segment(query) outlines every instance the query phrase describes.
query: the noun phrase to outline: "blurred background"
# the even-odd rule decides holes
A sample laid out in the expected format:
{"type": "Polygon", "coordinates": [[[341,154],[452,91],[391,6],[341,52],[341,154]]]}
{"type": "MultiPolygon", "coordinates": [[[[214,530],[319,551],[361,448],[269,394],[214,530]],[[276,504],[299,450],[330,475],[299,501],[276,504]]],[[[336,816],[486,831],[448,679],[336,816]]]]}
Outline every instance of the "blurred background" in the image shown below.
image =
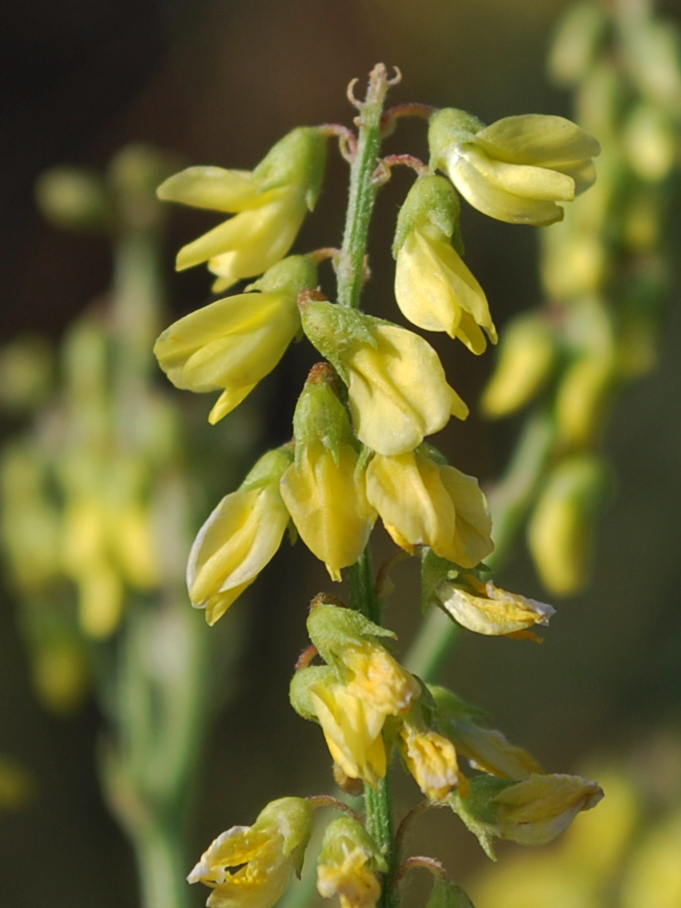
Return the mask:
{"type": "MultiPolygon", "coordinates": [[[[325,0],[249,0],[62,0],[58,3],[30,1],[6,9],[2,38],[3,143],[0,183],[0,268],[2,340],[39,332],[56,340],[111,280],[111,246],[103,236],[62,232],[46,222],[34,204],[34,182],[47,167],[65,163],[102,171],[122,145],[141,141],[173,153],[180,165],[205,164],[250,169],[277,139],[296,125],[352,121],[344,89],[354,76],[363,81],[376,61],[399,66],[403,79],[390,100],[462,107],[487,122],[524,111],[570,115],[569,95],[550,86],[545,71],[547,47],[565,0],[325,0]]],[[[653,735],[674,741],[681,717],[680,515],[681,511],[681,310],[677,281],[664,317],[657,366],[619,398],[604,444],[616,475],[615,493],[598,529],[592,581],[585,594],[561,601],[544,645],[466,635],[444,677],[464,698],[487,709],[512,740],[530,749],[549,771],[575,771],[586,762],[637,749],[653,735]]],[[[12,908],[62,908],[135,906],[137,901],[133,854],[102,802],[95,767],[103,719],[93,702],[66,718],[48,713],[34,699],[25,649],[17,628],[10,589],[0,610],[0,751],[29,771],[34,794],[21,809],[0,814],[0,902],[12,908]]],[[[321,792],[329,788],[328,757],[318,730],[297,717],[288,705],[287,686],[297,655],[306,644],[304,620],[309,599],[331,586],[322,568],[300,545],[292,552],[287,544],[249,593],[223,621],[243,641],[205,759],[194,837],[196,858],[216,834],[234,824],[248,824],[268,799],[321,792]]],[[[486,291],[501,334],[509,317],[538,303],[537,231],[494,222],[466,209],[463,224],[468,263],[486,291]]],[[[295,400],[314,358],[302,343],[267,380],[252,412],[252,425],[226,419],[213,430],[217,450],[242,430],[255,453],[287,439],[295,400]]],[[[456,466],[490,484],[505,467],[519,422],[487,423],[474,414],[465,424],[449,427],[437,441],[456,466]]],[[[390,250],[396,212],[411,179],[398,171],[379,199],[372,237],[373,277],[366,291],[369,312],[394,318],[390,250]]],[[[209,300],[209,281],[203,269],[173,275],[175,249],[215,222],[213,216],[179,209],[168,213],[165,278],[174,318],[209,300]]],[[[347,168],[333,149],[322,199],[300,235],[296,250],[340,244],[347,168]]],[[[443,811],[414,834],[421,850],[431,849],[462,882],[483,858],[476,843],[443,811]]],[[[474,359],[460,346],[436,342],[451,382],[468,402],[475,402],[492,368],[494,353],[474,359]]],[[[413,564],[398,567],[399,594],[390,599],[387,618],[405,648],[419,623],[418,580],[413,564]]],[[[498,582],[541,600],[547,598],[520,543],[498,582]]],[[[422,122],[402,122],[386,148],[427,156],[422,122]]],[[[662,15],[681,22],[681,5],[677,1],[658,4],[662,15]]],[[[681,223],[676,216],[666,240],[678,249],[681,223]]],[[[236,486],[232,470],[222,486],[216,465],[218,497],[236,486]]],[[[386,538],[377,539],[377,563],[392,550],[386,538]]],[[[7,437],[20,423],[5,415],[1,427],[7,437]]],[[[413,802],[416,792],[405,787],[399,804],[413,802]]],[[[636,759],[654,763],[654,748],[636,759]]]]}

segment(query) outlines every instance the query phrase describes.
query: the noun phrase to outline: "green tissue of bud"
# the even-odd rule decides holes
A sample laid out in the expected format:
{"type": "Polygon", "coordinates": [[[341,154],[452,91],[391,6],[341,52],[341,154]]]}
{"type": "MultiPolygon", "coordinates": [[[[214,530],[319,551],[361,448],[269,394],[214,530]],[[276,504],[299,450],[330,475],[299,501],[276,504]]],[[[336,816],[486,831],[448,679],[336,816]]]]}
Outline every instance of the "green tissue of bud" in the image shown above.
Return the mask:
{"type": "Polygon", "coordinates": [[[326,162],[327,139],[319,129],[312,127],[300,127],[293,130],[272,147],[266,156],[253,171],[253,178],[261,182],[261,192],[287,184],[301,185],[306,187],[306,203],[309,210],[313,210],[320,194],[326,162]]]}
{"type": "Polygon", "coordinates": [[[334,653],[338,653],[343,646],[360,644],[365,639],[375,637],[396,637],[393,632],[374,623],[357,611],[328,604],[315,604],[311,610],[307,622],[307,627],[310,638],[325,661],[329,663],[333,662],[334,653]]]}
{"type": "Polygon", "coordinates": [[[426,906],[426,908],[475,908],[472,901],[462,888],[444,879],[441,879],[436,881],[426,906]]]}
{"type": "Polygon", "coordinates": [[[449,181],[444,177],[430,174],[418,178],[409,192],[399,212],[393,246],[393,257],[396,257],[408,233],[421,227],[435,226],[445,236],[452,239],[452,243],[457,252],[462,256],[464,251],[460,228],[460,204],[458,195],[449,181]]]}

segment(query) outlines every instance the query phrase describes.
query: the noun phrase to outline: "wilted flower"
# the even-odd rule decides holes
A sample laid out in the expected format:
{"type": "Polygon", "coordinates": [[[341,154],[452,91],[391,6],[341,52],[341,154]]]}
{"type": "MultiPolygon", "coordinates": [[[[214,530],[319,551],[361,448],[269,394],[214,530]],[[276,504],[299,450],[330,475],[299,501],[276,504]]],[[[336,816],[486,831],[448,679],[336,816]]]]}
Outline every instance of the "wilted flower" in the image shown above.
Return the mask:
{"type": "Polygon", "coordinates": [[[456,785],[461,785],[465,794],[468,783],[464,776],[459,774],[456,749],[451,740],[417,721],[411,721],[408,716],[400,727],[398,745],[406,765],[422,792],[431,800],[437,801],[443,799],[456,785]]]}
{"type": "Polygon", "coordinates": [[[177,387],[198,392],[224,390],[209,415],[209,422],[215,423],[236,407],[277,364],[300,329],[300,319],[297,306],[298,293],[316,284],[316,267],[307,257],[292,256],[275,265],[249,289],[253,291],[219,300],[191,313],[165,329],[155,343],[154,352],[162,368],[177,387]]]}
{"type": "Polygon", "coordinates": [[[158,189],[159,198],[197,207],[238,214],[181,249],[177,258],[177,269],[182,270],[208,260],[210,270],[219,277],[213,288],[216,293],[226,289],[240,279],[260,274],[284,257],[292,245],[308,209],[312,210],[319,195],[325,162],[326,140],[322,132],[315,128],[301,127],[294,130],[277,143],[253,172],[207,167],[192,167],[169,178],[158,189]]]}
{"type": "Polygon", "coordinates": [[[591,159],[599,153],[600,147],[596,140],[574,123],[561,117],[532,114],[504,118],[488,126],[461,110],[445,109],[435,113],[430,119],[429,139],[432,166],[444,170],[457,188],[473,207],[492,217],[509,222],[543,226],[561,220],[564,212],[558,202],[571,201],[595,181],[595,169],[591,159]]]}
{"type": "Polygon", "coordinates": [[[379,849],[361,824],[351,818],[340,818],[330,823],[325,832],[317,868],[317,890],[324,899],[339,895],[341,908],[374,908],[381,894],[379,874],[387,872],[387,864],[379,849]]]}
{"type": "Polygon", "coordinates": [[[455,620],[464,627],[474,632],[486,635],[507,635],[522,632],[536,624],[548,625],[549,619],[555,612],[552,606],[504,590],[495,586],[491,580],[483,584],[468,576],[465,587],[445,580],[435,589],[435,597],[439,605],[455,620]]]}
{"type": "Polygon", "coordinates": [[[235,826],[223,833],[214,841],[188,876],[189,883],[201,882],[214,889],[206,903],[210,908],[272,908],[282,896],[288,884],[292,870],[299,874],[302,866],[305,850],[310,836],[312,808],[308,801],[288,796],[268,804],[251,827],[235,826]]]}
{"type": "Polygon", "coordinates": [[[388,531],[396,543],[411,553],[416,545],[428,545],[438,555],[467,568],[473,567],[482,561],[493,549],[491,538],[491,520],[485,499],[475,479],[450,466],[437,463],[424,453],[414,451],[397,456],[389,457],[378,454],[371,460],[367,470],[367,498],[378,511],[388,531]]]}
{"type": "Polygon", "coordinates": [[[452,338],[457,337],[475,354],[483,353],[486,347],[485,329],[492,343],[496,343],[497,337],[484,291],[464,263],[458,249],[451,244],[459,239],[459,200],[450,183],[441,176],[427,175],[419,178],[410,191],[400,211],[393,253],[396,259],[395,295],[399,308],[409,321],[426,330],[447,332],[452,338]]]}
{"type": "Polygon", "coordinates": [[[192,604],[196,607],[206,609],[206,622],[212,626],[236,599],[253,581],[278,550],[289,520],[289,514],[279,492],[280,477],[292,461],[292,454],[288,448],[279,448],[264,455],[250,472],[238,490],[224,497],[199,532],[190,552],[187,569],[187,583],[192,604]]]}
{"type": "Polygon", "coordinates": [[[347,386],[350,411],[358,438],[369,447],[382,454],[397,455],[413,449],[422,443],[423,437],[443,429],[452,414],[463,419],[468,415],[468,408],[448,384],[440,361],[435,351],[424,339],[410,331],[339,305],[317,300],[301,304],[303,330],[314,345],[332,363],[347,386]]]}

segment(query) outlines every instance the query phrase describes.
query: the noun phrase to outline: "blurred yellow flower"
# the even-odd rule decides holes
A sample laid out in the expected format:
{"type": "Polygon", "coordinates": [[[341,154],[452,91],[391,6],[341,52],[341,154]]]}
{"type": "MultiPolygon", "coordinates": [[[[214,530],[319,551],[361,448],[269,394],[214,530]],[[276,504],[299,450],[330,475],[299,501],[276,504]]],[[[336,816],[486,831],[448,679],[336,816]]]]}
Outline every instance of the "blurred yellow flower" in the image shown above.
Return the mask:
{"type": "Polygon", "coordinates": [[[431,165],[445,171],[456,187],[472,206],[490,216],[507,222],[544,226],[563,219],[563,208],[557,203],[571,201],[595,181],[595,169],[591,159],[601,151],[598,142],[578,126],[562,117],[532,114],[504,118],[488,126],[463,111],[444,108],[431,117],[429,134],[431,165]]]}
{"type": "Polygon", "coordinates": [[[260,274],[284,257],[292,245],[308,209],[312,210],[319,194],[325,162],[326,139],[318,129],[303,127],[294,130],[277,143],[253,172],[207,167],[192,167],[167,179],[157,190],[159,198],[197,207],[238,214],[181,249],[177,258],[177,269],[182,270],[207,261],[212,272],[218,276],[213,288],[215,292],[222,292],[240,279],[260,274]]]}
{"type": "Polygon", "coordinates": [[[206,903],[210,908],[272,908],[282,896],[288,884],[292,870],[299,874],[311,830],[312,806],[304,799],[290,797],[271,802],[260,814],[252,827],[235,826],[220,835],[210,846],[188,876],[189,883],[201,882],[214,889],[206,903]]]}
{"type": "Polygon", "coordinates": [[[491,539],[491,520],[485,499],[475,479],[447,465],[439,464],[423,453],[414,451],[391,457],[377,454],[367,467],[367,498],[377,510],[390,534],[396,543],[412,554],[415,545],[429,545],[437,555],[467,568],[475,567],[494,549],[491,539]]]}
{"type": "Polygon", "coordinates": [[[212,626],[252,582],[277,551],[289,521],[289,514],[279,492],[279,482],[282,474],[292,461],[292,454],[287,448],[280,448],[265,454],[251,471],[240,488],[223,499],[200,530],[190,552],[187,569],[187,583],[192,604],[196,607],[206,609],[206,622],[212,626]]]}

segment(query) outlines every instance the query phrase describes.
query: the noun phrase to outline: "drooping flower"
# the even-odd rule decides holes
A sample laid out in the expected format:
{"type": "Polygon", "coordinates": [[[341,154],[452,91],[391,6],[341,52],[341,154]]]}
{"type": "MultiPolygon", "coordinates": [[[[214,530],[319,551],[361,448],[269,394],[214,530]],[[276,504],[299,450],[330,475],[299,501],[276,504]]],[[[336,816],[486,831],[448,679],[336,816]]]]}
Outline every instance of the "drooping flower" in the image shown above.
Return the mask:
{"type": "Polygon", "coordinates": [[[485,499],[475,479],[448,465],[437,463],[424,452],[414,451],[391,457],[377,454],[367,467],[367,498],[377,510],[390,534],[397,544],[411,553],[416,545],[428,545],[438,555],[467,568],[473,567],[482,561],[493,549],[491,538],[491,520],[485,499]]]}
{"type": "Polygon", "coordinates": [[[464,627],[474,632],[486,635],[500,635],[527,634],[526,629],[537,624],[548,625],[550,617],[556,612],[552,606],[496,587],[491,580],[484,584],[467,575],[465,582],[458,584],[444,580],[435,590],[435,598],[440,606],[455,620],[464,627]]]}
{"type": "Polygon", "coordinates": [[[294,416],[295,461],[281,477],[281,494],[300,536],[311,551],[325,563],[332,579],[341,581],[341,569],[355,563],[364,550],[377,515],[367,501],[364,482],[364,470],[359,468],[359,446],[354,438],[347,413],[334,389],[338,379],[329,364],[314,366],[297,404],[294,416]]]}
{"type": "Polygon", "coordinates": [[[212,513],[199,532],[190,552],[187,569],[187,583],[192,604],[198,608],[206,608],[206,622],[212,626],[252,582],[277,551],[289,521],[289,514],[279,492],[280,477],[292,461],[292,451],[284,447],[269,452],[261,457],[237,491],[226,496],[212,513]]]}
{"type": "Polygon", "coordinates": [[[465,799],[455,790],[448,796],[449,804],[476,835],[489,855],[494,858],[492,841],[494,837],[526,845],[544,845],[552,841],[565,830],[580,811],[591,809],[602,799],[604,793],[598,784],[576,776],[561,774],[534,774],[519,782],[511,782],[482,774],[471,779],[471,792],[465,799]]]}
{"type": "Polygon", "coordinates": [[[259,381],[273,370],[300,329],[300,318],[296,302],[299,292],[316,284],[316,269],[311,260],[303,256],[292,256],[271,267],[263,277],[249,288],[249,292],[219,300],[191,313],[165,329],[156,341],[154,352],[162,368],[176,387],[202,392],[224,389],[208,418],[214,424],[241,403],[259,381]]]}
{"type": "Polygon", "coordinates": [[[444,109],[435,113],[430,119],[429,138],[431,166],[444,170],[457,188],[472,206],[490,216],[506,222],[544,226],[563,219],[563,208],[557,203],[571,201],[595,181],[595,169],[591,159],[601,151],[598,142],[574,123],[561,117],[531,114],[504,118],[488,126],[469,114],[455,109],[444,109]]]}
{"type": "Polygon", "coordinates": [[[374,908],[381,894],[380,874],[387,872],[387,864],[378,847],[361,824],[354,819],[343,817],[333,821],[326,829],[317,865],[317,891],[325,898],[339,897],[341,908],[374,908]]]}
{"type": "Polygon", "coordinates": [[[306,847],[310,837],[312,808],[307,800],[288,796],[268,804],[251,827],[235,826],[220,835],[210,846],[188,876],[189,883],[201,882],[213,889],[206,903],[209,908],[272,908],[283,895],[293,871],[300,874],[306,847]]]}
{"type": "Polygon", "coordinates": [[[423,441],[424,436],[437,432],[445,426],[452,414],[464,420],[469,409],[447,382],[443,368],[435,351],[423,338],[403,328],[326,301],[308,301],[301,304],[303,330],[313,344],[334,366],[348,389],[348,401],[357,437],[367,446],[382,454],[395,455],[414,449],[423,441]]]}
{"type": "Polygon", "coordinates": [[[230,219],[181,249],[177,258],[177,269],[182,270],[207,261],[212,272],[219,276],[213,287],[215,292],[223,291],[240,279],[261,274],[284,257],[291,247],[308,209],[313,210],[320,191],[326,156],[326,139],[318,128],[301,127],[293,130],[274,146],[253,172],[207,167],[192,167],[169,178],[158,189],[159,198],[198,207],[237,214],[230,219]]]}
{"type": "Polygon", "coordinates": [[[435,730],[427,727],[420,721],[411,721],[408,716],[400,727],[398,743],[403,758],[407,767],[421,790],[430,800],[439,801],[446,797],[455,786],[461,785],[465,793],[468,783],[464,776],[459,773],[456,749],[452,741],[435,730]]]}
{"type": "Polygon", "coordinates": [[[459,200],[451,184],[441,176],[427,175],[419,178],[412,187],[399,214],[393,253],[396,259],[395,295],[399,308],[409,321],[426,330],[447,332],[451,338],[458,338],[475,354],[483,353],[487,344],[483,327],[493,344],[498,340],[484,291],[462,260],[459,225],[459,200]]]}

